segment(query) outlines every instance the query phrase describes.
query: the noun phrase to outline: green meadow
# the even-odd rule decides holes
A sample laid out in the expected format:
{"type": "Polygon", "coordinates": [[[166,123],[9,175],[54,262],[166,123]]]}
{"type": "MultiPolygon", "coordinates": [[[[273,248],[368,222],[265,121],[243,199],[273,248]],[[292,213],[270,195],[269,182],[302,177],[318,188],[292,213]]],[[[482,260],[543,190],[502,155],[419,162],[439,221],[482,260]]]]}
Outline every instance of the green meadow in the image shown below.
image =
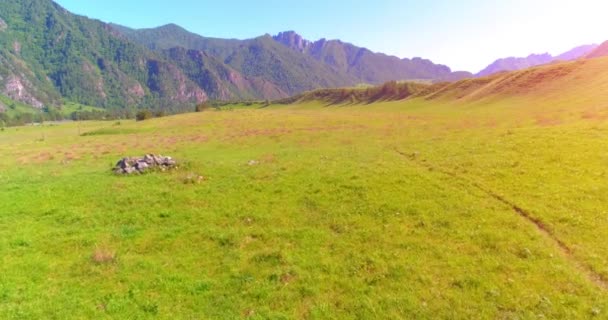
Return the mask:
{"type": "Polygon", "coordinates": [[[175,319],[583,319],[607,317],[608,238],[608,125],[605,111],[566,99],[542,104],[523,99],[504,99],[463,104],[421,99],[356,105],[328,105],[320,101],[267,107],[231,108],[135,122],[88,122],[9,128],[0,133],[0,258],[0,319],[64,319],[68,318],[175,319]],[[125,177],[112,174],[111,167],[122,157],[147,153],[170,155],[180,162],[178,170],[125,177]]]}

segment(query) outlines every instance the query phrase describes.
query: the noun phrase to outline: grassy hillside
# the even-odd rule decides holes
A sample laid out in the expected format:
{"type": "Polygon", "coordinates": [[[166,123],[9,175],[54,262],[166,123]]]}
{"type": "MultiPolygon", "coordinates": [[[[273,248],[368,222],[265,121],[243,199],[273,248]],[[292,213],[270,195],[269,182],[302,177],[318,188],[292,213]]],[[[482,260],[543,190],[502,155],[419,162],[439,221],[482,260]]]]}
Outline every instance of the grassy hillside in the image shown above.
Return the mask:
{"type": "Polygon", "coordinates": [[[323,89],[304,93],[278,102],[285,103],[294,103],[315,100],[322,101],[331,105],[337,105],[347,103],[369,103],[379,101],[389,101],[418,98],[424,101],[433,101],[452,104],[481,105],[487,103],[520,100],[527,104],[533,101],[540,105],[546,105],[548,101],[572,101],[571,103],[588,108],[600,110],[608,97],[608,93],[602,89],[608,87],[608,77],[603,70],[608,70],[608,58],[600,58],[557,63],[511,72],[505,72],[482,78],[466,79],[453,82],[445,82],[432,84],[419,82],[389,82],[381,86],[343,89],[323,89]]]}
{"type": "Polygon", "coordinates": [[[0,184],[4,187],[0,195],[0,318],[283,318],[554,319],[604,319],[608,311],[608,249],[603,243],[608,234],[606,186],[608,155],[608,71],[608,58],[555,65],[478,80],[430,86],[405,100],[355,104],[311,100],[253,109],[233,108],[138,122],[88,122],[52,126],[9,128],[0,133],[0,184]],[[129,177],[113,176],[109,169],[121,157],[149,152],[172,155],[181,162],[179,170],[129,177]]]}

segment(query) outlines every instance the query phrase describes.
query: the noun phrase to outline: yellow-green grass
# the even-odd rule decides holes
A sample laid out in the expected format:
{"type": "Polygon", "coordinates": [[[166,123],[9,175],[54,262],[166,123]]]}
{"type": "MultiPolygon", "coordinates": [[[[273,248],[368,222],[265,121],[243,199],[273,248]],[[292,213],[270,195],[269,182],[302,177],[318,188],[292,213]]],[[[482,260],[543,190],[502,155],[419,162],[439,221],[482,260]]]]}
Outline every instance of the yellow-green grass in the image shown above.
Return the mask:
{"type": "MultiPolygon", "coordinates": [[[[600,319],[608,316],[608,248],[604,243],[608,233],[608,125],[603,94],[584,91],[585,99],[574,94],[574,86],[553,88],[546,84],[541,95],[509,93],[481,99],[426,98],[353,106],[328,106],[322,102],[252,109],[237,108],[168,117],[139,122],[85,122],[49,126],[9,128],[0,134],[0,257],[0,318],[135,318],[372,319],[376,318],[465,319],[600,319]],[[110,168],[121,156],[151,153],[170,155],[181,161],[179,170],[128,177],[111,175],[110,168]]],[[[589,83],[600,83],[600,76],[588,76],[589,83]]]]}
{"type": "Polygon", "coordinates": [[[81,104],[72,102],[66,102],[61,106],[60,110],[63,115],[68,116],[72,114],[73,112],[86,111],[105,111],[104,109],[96,107],[81,104]]]}

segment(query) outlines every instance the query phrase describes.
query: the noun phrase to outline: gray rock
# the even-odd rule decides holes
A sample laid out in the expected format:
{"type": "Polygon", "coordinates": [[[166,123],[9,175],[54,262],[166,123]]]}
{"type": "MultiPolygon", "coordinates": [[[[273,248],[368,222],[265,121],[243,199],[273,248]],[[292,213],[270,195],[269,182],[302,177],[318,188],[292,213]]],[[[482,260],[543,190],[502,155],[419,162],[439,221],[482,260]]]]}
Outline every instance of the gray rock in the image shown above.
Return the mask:
{"type": "Polygon", "coordinates": [[[112,171],[117,174],[132,174],[141,173],[155,169],[162,171],[177,168],[177,163],[172,157],[165,157],[161,155],[148,154],[142,157],[126,157],[118,161],[112,171]]]}
{"type": "Polygon", "coordinates": [[[146,162],[140,161],[142,162],[137,162],[136,167],[137,170],[140,171],[144,171],[148,169],[150,167],[147,162],[146,162]]]}
{"type": "Polygon", "coordinates": [[[128,167],[124,169],[123,168],[123,172],[126,174],[132,174],[137,172],[138,171],[134,168],[132,167],[128,167]]]}
{"type": "Polygon", "coordinates": [[[153,165],[157,162],[156,161],[153,155],[147,154],[149,155],[145,155],[143,159],[144,162],[149,165],[153,165]]]}
{"type": "Polygon", "coordinates": [[[154,163],[157,165],[161,165],[163,161],[163,160],[162,156],[155,155],[154,157],[153,155],[154,163]]]}

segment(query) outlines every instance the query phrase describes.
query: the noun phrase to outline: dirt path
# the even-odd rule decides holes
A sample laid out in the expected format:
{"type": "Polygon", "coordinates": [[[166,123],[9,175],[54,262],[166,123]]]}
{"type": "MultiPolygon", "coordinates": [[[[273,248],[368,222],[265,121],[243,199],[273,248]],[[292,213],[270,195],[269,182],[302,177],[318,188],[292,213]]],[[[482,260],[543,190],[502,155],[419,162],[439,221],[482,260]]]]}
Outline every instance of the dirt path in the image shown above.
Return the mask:
{"type": "Polygon", "coordinates": [[[535,217],[528,211],[508,200],[496,192],[466,177],[447,170],[436,167],[428,163],[417,161],[417,154],[407,154],[395,148],[394,150],[401,156],[409,161],[423,168],[450,176],[471,186],[479,190],[498,201],[510,207],[516,213],[530,224],[534,225],[538,232],[555,244],[555,245],[564,258],[570,262],[577,270],[586,275],[586,277],[598,287],[603,290],[608,290],[608,280],[602,275],[596,272],[592,267],[577,260],[573,253],[573,251],[567,244],[557,237],[549,227],[539,219],[535,217]]]}

